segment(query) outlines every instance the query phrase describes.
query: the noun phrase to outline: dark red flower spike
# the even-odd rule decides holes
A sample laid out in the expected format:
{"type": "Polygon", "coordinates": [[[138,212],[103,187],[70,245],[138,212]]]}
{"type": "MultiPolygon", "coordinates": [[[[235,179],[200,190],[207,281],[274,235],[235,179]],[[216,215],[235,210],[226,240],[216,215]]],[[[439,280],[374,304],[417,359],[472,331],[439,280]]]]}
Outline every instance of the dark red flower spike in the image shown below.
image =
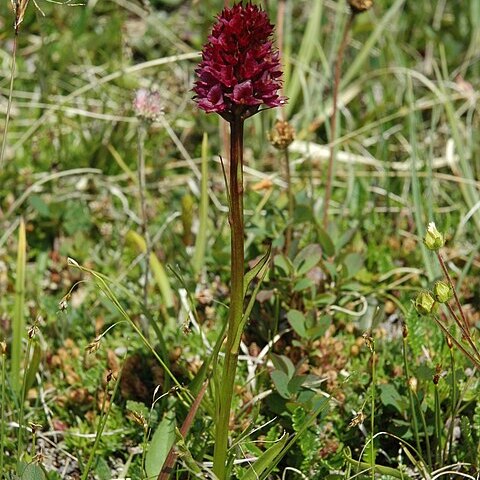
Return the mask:
{"type": "Polygon", "coordinates": [[[224,9],[218,17],[202,53],[202,61],[196,70],[198,78],[193,89],[198,106],[207,112],[217,112],[229,122],[236,117],[244,119],[256,114],[261,106],[276,107],[285,103],[285,98],[278,95],[282,82],[279,56],[270,39],[273,29],[266,12],[249,2],[245,5],[241,2],[232,7],[224,9]]]}

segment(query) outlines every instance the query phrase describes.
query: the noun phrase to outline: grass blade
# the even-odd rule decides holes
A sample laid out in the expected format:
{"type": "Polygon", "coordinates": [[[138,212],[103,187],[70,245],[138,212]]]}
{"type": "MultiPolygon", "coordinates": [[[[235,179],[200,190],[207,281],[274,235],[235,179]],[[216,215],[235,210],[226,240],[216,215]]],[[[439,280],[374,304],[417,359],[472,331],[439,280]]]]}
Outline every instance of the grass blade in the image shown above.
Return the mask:
{"type": "Polygon", "coordinates": [[[347,85],[355,76],[365,63],[372,49],[386,28],[390,27],[393,23],[393,19],[405,2],[405,0],[397,0],[383,16],[361,50],[356,54],[354,59],[350,66],[343,76],[341,83],[342,86],[347,85]]]}
{"type": "Polygon", "coordinates": [[[24,314],[25,294],[25,279],[26,257],[26,236],[24,220],[21,218],[19,228],[17,254],[16,275],[14,312],[13,318],[12,335],[11,380],[12,388],[14,392],[19,393],[21,388],[20,375],[21,363],[22,341],[25,336],[25,318],[24,314]]]}
{"type": "Polygon", "coordinates": [[[197,275],[201,271],[204,264],[205,253],[207,241],[208,203],[209,205],[208,188],[208,137],[206,133],[204,133],[202,143],[201,183],[201,191],[199,213],[199,227],[196,239],[194,255],[192,261],[194,272],[197,275]]]}
{"type": "MultiPolygon", "coordinates": [[[[150,252],[150,267],[153,273],[153,275],[159,288],[166,306],[168,310],[174,306],[174,297],[166,271],[162,264],[154,252],[150,252]]],[[[147,249],[147,245],[143,237],[134,231],[129,231],[127,234],[127,240],[132,241],[142,253],[145,253],[147,249]]]]}

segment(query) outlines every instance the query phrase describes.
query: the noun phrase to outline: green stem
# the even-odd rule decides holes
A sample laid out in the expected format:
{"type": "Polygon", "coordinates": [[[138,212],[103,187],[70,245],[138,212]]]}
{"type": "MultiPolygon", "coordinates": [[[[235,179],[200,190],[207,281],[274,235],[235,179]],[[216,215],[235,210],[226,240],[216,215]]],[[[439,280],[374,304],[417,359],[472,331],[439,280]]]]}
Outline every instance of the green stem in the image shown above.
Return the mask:
{"type": "MultiPolygon", "coordinates": [[[[385,475],[400,479],[409,479],[409,477],[402,472],[393,468],[380,465],[375,465],[376,471],[382,475],[385,475]]],[[[345,455],[345,460],[350,464],[359,469],[365,470],[371,467],[368,463],[355,460],[346,454],[345,455]]]]}
{"type": "Polygon", "coordinates": [[[243,208],[243,126],[244,120],[237,115],[230,123],[231,130],[230,141],[230,183],[229,187],[230,197],[229,221],[231,230],[231,284],[229,316],[225,355],[225,362],[223,368],[221,384],[217,399],[217,417],[213,466],[213,471],[219,480],[226,480],[226,466],[228,443],[229,422],[241,334],[237,331],[241,328],[243,314],[244,284],[244,231],[243,208]]]}
{"type": "Polygon", "coordinates": [[[456,368],[453,349],[449,347],[450,356],[451,372],[451,404],[450,423],[446,439],[443,450],[443,457],[442,455],[443,463],[441,464],[448,464],[452,455],[453,437],[455,423],[454,420],[456,416],[457,412],[457,401],[458,395],[457,391],[456,374],[455,370],[456,368]]]}
{"type": "Polygon", "coordinates": [[[25,359],[25,372],[23,378],[22,387],[20,395],[19,404],[19,422],[17,445],[17,472],[20,476],[24,473],[20,470],[21,464],[21,460],[23,456],[23,428],[25,408],[26,387],[27,379],[28,364],[30,356],[32,341],[30,337],[28,340],[25,359]]]}
{"type": "Polygon", "coordinates": [[[7,136],[10,118],[11,114],[11,110],[13,91],[14,81],[16,66],[16,58],[18,33],[18,29],[16,29],[14,39],[12,56],[12,60],[10,76],[10,81],[6,115],[3,136],[0,153],[0,170],[2,170],[4,165],[6,147],[7,143],[7,136]]]}
{"type": "Polygon", "coordinates": [[[0,424],[0,480],[4,478],[4,444],[5,438],[4,434],[5,414],[5,393],[6,371],[5,365],[6,363],[6,353],[5,355],[6,345],[1,341],[0,346],[2,350],[1,359],[2,363],[1,368],[1,386],[0,407],[1,411],[0,424]]]}
{"type": "Polygon", "coordinates": [[[434,384],[434,394],[435,426],[435,433],[436,439],[435,452],[435,456],[436,466],[439,467],[441,466],[442,446],[442,434],[441,411],[440,398],[438,388],[438,384],[434,384]]]}
{"type": "Polygon", "coordinates": [[[416,413],[415,404],[412,391],[410,384],[410,378],[407,359],[407,340],[404,336],[403,341],[403,359],[404,365],[405,375],[407,382],[407,390],[408,390],[410,406],[412,427],[416,444],[417,450],[421,455],[421,451],[422,453],[419,432],[418,421],[416,413]]]}
{"type": "MultiPolygon", "coordinates": [[[[97,457],[97,450],[113,404],[120,381],[122,370],[120,370],[117,377],[112,394],[110,398],[110,403],[107,405],[109,381],[107,381],[104,391],[104,397],[102,401],[101,412],[94,443],[92,448],[85,468],[82,475],[81,480],[87,480],[89,472],[92,467],[94,461],[97,457]]],[[[125,357],[123,359],[124,362],[125,357]]]]}
{"type": "Polygon", "coordinates": [[[371,474],[372,480],[375,480],[375,457],[374,438],[374,434],[375,422],[374,424],[375,416],[375,394],[376,372],[376,353],[373,349],[371,358],[372,360],[372,381],[371,390],[372,388],[371,397],[371,460],[370,458],[371,464],[371,474]]]}
{"type": "Polygon", "coordinates": [[[433,465],[432,463],[432,459],[430,443],[430,439],[428,433],[426,420],[422,408],[421,402],[416,392],[414,390],[413,394],[415,399],[418,406],[418,410],[420,418],[424,432],[425,437],[426,451],[428,465],[431,470],[433,465]]]}
{"type": "MultiPolygon", "coordinates": [[[[146,247],[145,250],[145,265],[143,291],[143,307],[146,315],[148,315],[148,288],[150,269],[150,262],[151,244],[148,229],[148,221],[146,205],[146,183],[145,160],[144,146],[147,133],[147,128],[143,120],[141,120],[138,126],[138,143],[137,147],[138,161],[138,187],[140,204],[141,222],[141,228],[146,247]]],[[[148,337],[148,326],[149,320],[145,318],[143,327],[145,335],[148,337]]]]}

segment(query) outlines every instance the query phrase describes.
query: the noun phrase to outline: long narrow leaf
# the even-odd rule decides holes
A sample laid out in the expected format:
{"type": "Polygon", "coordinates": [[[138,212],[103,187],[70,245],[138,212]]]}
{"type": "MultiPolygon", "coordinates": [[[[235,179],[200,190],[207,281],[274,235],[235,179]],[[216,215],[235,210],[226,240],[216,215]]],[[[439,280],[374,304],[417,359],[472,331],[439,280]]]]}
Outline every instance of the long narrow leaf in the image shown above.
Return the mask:
{"type": "Polygon", "coordinates": [[[204,264],[204,260],[207,241],[208,203],[209,205],[208,186],[208,137],[206,133],[204,133],[202,144],[201,182],[199,217],[199,226],[195,244],[195,249],[192,263],[195,274],[198,274],[201,270],[204,264]]]}
{"type": "Polygon", "coordinates": [[[25,294],[25,279],[26,257],[26,238],[25,225],[23,219],[21,219],[19,228],[17,254],[15,294],[15,301],[12,331],[12,347],[11,370],[11,381],[13,390],[19,394],[21,386],[20,377],[22,346],[22,342],[25,335],[25,318],[24,314],[25,294]]]}
{"type": "Polygon", "coordinates": [[[274,444],[263,453],[251,466],[247,471],[241,478],[241,480],[257,480],[260,478],[265,478],[261,476],[269,467],[273,461],[277,458],[284,448],[286,444],[289,439],[289,436],[285,434],[279,441],[274,444]]]}
{"type": "MultiPolygon", "coordinates": [[[[162,264],[154,252],[150,252],[150,267],[153,273],[153,275],[162,295],[165,305],[168,309],[174,307],[174,297],[166,271],[162,264]]],[[[145,240],[137,233],[133,231],[129,231],[127,234],[127,240],[132,241],[142,253],[145,253],[147,248],[145,240]]]]}
{"type": "Polygon", "coordinates": [[[365,43],[363,47],[355,56],[355,58],[343,76],[341,83],[342,86],[347,85],[355,76],[365,63],[372,49],[384,31],[392,25],[394,18],[402,7],[406,0],[396,0],[394,4],[390,8],[381,18],[377,24],[375,29],[365,43]]]}

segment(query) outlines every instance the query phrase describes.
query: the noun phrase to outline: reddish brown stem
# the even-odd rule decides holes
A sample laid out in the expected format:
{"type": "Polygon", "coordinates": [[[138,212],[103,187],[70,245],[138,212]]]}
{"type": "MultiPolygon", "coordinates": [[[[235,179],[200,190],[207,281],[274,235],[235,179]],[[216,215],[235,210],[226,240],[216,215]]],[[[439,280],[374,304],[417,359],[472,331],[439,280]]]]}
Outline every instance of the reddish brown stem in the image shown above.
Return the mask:
{"type": "MultiPolygon", "coordinates": [[[[208,381],[206,381],[199,392],[192,405],[180,429],[180,432],[183,438],[185,438],[190,428],[194,418],[200,405],[207,388],[208,381]]],[[[170,450],[164,464],[162,469],[157,478],[157,480],[168,480],[175,464],[178,454],[176,450],[175,445],[173,445],[170,450]]]]}
{"type": "Polygon", "coordinates": [[[480,363],[479,359],[477,359],[460,344],[450,332],[446,326],[435,316],[433,317],[438,326],[442,329],[446,336],[448,336],[454,345],[455,344],[459,350],[461,350],[464,355],[470,359],[473,364],[474,364],[475,368],[480,369],[480,363]]]}
{"type": "Polygon", "coordinates": [[[455,302],[460,313],[466,332],[469,333],[470,331],[470,327],[464,313],[460,302],[454,285],[450,275],[443,259],[439,251],[437,251],[437,257],[447,280],[449,284],[452,289],[454,296],[455,302]]]}
{"type": "Polygon", "coordinates": [[[243,145],[244,119],[236,114],[230,123],[230,143],[229,220],[231,231],[231,282],[229,316],[225,354],[225,358],[219,391],[217,395],[217,411],[213,467],[213,471],[219,480],[226,480],[227,476],[226,468],[228,445],[229,423],[238,357],[238,353],[241,336],[241,326],[243,317],[244,261],[244,229],[243,206],[243,145]]]}
{"type": "Polygon", "coordinates": [[[333,176],[334,154],[335,147],[334,144],[336,137],[338,99],[338,95],[340,83],[341,71],[345,49],[348,42],[348,36],[355,17],[355,13],[351,13],[348,18],[343,34],[337,55],[334,71],[333,96],[333,109],[330,124],[330,153],[327,171],[324,204],[323,225],[325,229],[328,227],[328,215],[331,196],[333,176]]]}

